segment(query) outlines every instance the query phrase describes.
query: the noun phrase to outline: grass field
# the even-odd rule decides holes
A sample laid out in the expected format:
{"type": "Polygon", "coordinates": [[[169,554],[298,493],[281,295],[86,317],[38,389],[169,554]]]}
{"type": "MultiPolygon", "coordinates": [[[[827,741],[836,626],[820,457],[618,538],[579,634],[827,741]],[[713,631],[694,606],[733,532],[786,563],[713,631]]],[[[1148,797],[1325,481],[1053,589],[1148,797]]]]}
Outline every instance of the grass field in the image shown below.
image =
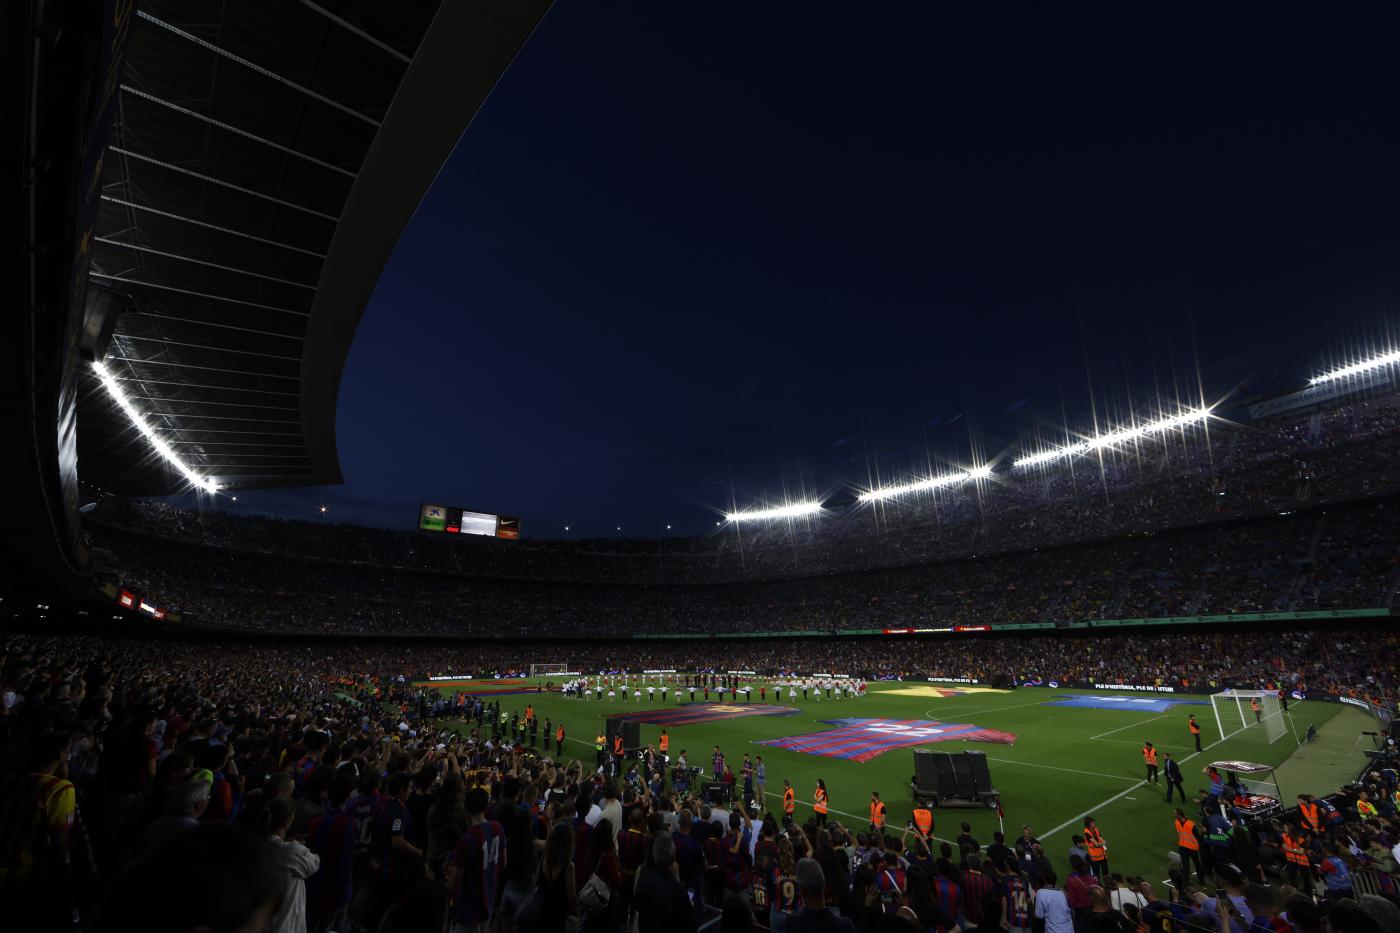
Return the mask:
{"type": "MultiPolygon", "coordinates": [[[[1297,749],[1291,733],[1271,745],[1236,737],[1220,743],[1210,705],[1177,705],[1166,712],[1050,706],[1045,704],[1083,690],[1031,688],[943,697],[920,684],[877,683],[866,697],[831,701],[779,701],[799,710],[787,716],[750,716],[669,729],[672,755],[687,749],[691,763],[708,769],[712,746],[719,745],[736,773],[743,754],[761,754],[767,766],[769,805],[778,810],[783,778],[790,778],[798,796],[798,821],[806,820],[817,778],[825,779],[833,818],[859,830],[867,827],[870,792],[877,789],[889,808],[889,826],[902,830],[911,813],[908,784],[913,771],[912,748],[895,748],[862,763],[755,744],[761,740],[833,729],[822,721],[846,717],[967,724],[1016,734],[1014,745],[953,740],[918,746],[943,751],[981,749],[988,757],[993,783],[1002,796],[1008,839],[1029,822],[1057,868],[1066,865],[1066,852],[1086,813],[1094,816],[1109,845],[1111,869],[1164,879],[1167,850],[1175,844],[1170,807],[1164,801],[1165,785],[1145,785],[1141,749],[1144,739],[1171,753],[1182,766],[1188,798],[1206,784],[1200,770],[1207,761],[1232,758],[1279,765],[1297,749]],[[1193,711],[1202,725],[1204,754],[1196,754],[1185,723],[1193,711]]],[[[643,690],[642,702],[581,701],[549,693],[496,696],[505,711],[521,711],[532,702],[541,718],[564,723],[568,737],[562,756],[593,763],[592,741],[603,719],[621,712],[675,708],[675,701],[648,703],[643,690]]],[[[985,846],[999,824],[994,809],[941,809],[936,812],[936,836],[951,840],[965,819],[985,846]]],[[[1299,736],[1313,723],[1325,737],[1328,723],[1342,707],[1325,702],[1293,702],[1290,710],[1299,736]]],[[[1335,781],[1324,787],[1282,787],[1286,803],[1299,792],[1329,790],[1335,781]]],[[[655,744],[661,726],[641,726],[643,743],[655,744]]],[[[1097,695],[1144,697],[1101,691],[1097,695]]],[[[1176,696],[1181,701],[1207,698],[1176,696]]]]}

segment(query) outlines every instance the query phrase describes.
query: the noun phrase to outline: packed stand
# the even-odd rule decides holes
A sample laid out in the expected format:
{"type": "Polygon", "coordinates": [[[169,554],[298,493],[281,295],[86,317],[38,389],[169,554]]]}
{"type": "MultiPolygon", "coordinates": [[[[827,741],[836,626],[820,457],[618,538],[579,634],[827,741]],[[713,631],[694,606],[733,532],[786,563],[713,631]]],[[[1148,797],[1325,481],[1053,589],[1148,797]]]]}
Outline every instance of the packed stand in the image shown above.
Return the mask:
{"type": "Polygon", "coordinates": [[[90,530],[97,567],[117,586],[202,624],[238,629],[290,632],[525,636],[544,627],[597,634],[821,631],[1076,622],[1100,619],[1332,609],[1389,610],[1400,580],[1400,525],[1394,518],[1400,499],[1377,499],[1330,508],[1153,534],[904,568],[765,582],[642,587],[613,584],[534,583],[351,564],[198,545],[95,526],[90,530]]]}
{"type": "MultiPolygon", "coordinates": [[[[429,664],[439,649],[359,646],[199,644],[67,637],[15,637],[3,643],[0,751],[6,782],[0,826],[0,903],[9,928],[171,931],[501,931],[505,933],[685,933],[709,921],[725,932],[948,933],[1042,928],[1047,933],[1249,933],[1379,933],[1396,916],[1394,895],[1367,893],[1361,881],[1395,869],[1398,824],[1394,760],[1381,759],[1363,781],[1275,825],[1231,822],[1233,786],[1226,775],[1177,813],[1174,885],[1165,888],[1112,873],[1104,834],[1090,816],[1061,850],[1039,842],[1033,828],[983,841],[918,809],[904,830],[886,825],[884,806],[872,795],[869,824],[830,822],[822,804],[800,812],[780,794],[756,795],[748,768],[739,800],[698,798],[650,747],[641,754],[646,777],[622,779],[509,740],[481,710],[463,732],[433,720],[429,694],[412,686],[404,668],[429,664]]],[[[1353,632],[1335,632],[1259,642],[1187,635],[1104,640],[1099,670],[1140,649],[1144,657],[1189,658],[1202,677],[1224,680],[1237,668],[1277,679],[1280,671],[1394,677],[1395,639],[1374,639],[1366,660],[1353,632]]],[[[1004,661],[974,659],[990,646],[1052,655],[1062,640],[1002,640],[944,646],[917,642],[927,657],[951,651],[944,663],[995,668],[1004,661]]],[[[726,647],[722,660],[760,666],[773,645],[726,647]]],[[[495,663],[518,667],[534,645],[501,650],[495,663]]],[[[720,659],[718,649],[699,646],[696,658],[671,658],[682,666],[720,659]]],[[[580,655],[601,647],[560,644],[553,656],[580,655]]]]}

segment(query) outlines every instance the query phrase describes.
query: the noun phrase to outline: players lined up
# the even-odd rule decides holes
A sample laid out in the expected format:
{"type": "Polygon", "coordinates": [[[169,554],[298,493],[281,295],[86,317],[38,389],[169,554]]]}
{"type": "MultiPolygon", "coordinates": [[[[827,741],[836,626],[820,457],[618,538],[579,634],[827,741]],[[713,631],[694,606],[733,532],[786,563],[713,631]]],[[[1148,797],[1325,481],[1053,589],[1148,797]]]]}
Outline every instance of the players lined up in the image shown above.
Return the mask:
{"type": "Polygon", "coordinates": [[[626,701],[630,695],[633,702],[642,703],[644,693],[647,702],[666,702],[669,696],[678,704],[686,702],[751,702],[757,693],[758,702],[768,702],[770,695],[774,702],[782,701],[785,688],[789,702],[795,702],[800,696],[803,701],[835,700],[866,696],[867,682],[842,677],[787,679],[753,686],[740,680],[737,676],[710,676],[677,678],[674,683],[646,684],[623,675],[610,676],[602,675],[596,677],[583,677],[566,682],[560,690],[564,696],[580,699],[611,702],[626,701]]]}

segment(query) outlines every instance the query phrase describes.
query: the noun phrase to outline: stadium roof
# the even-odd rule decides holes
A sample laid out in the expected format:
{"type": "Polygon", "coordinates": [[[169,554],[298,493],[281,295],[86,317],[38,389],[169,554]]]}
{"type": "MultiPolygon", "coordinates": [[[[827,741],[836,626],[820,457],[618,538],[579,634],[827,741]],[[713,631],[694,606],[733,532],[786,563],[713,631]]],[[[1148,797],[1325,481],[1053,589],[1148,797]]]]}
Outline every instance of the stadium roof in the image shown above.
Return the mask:
{"type": "MultiPolygon", "coordinates": [[[[116,127],[103,161],[101,208],[90,242],[90,288],[114,293],[123,307],[104,360],[134,407],[194,470],[232,487],[339,483],[341,476],[335,441],[335,412],[341,373],[358,321],[398,237],[456,141],[553,0],[445,3],[429,0],[258,3],[250,0],[145,0],[130,31],[116,127]]],[[[126,492],[175,492],[185,482],[177,473],[153,468],[150,448],[93,377],[88,379],[80,408],[80,467],[83,480],[126,492]]]]}

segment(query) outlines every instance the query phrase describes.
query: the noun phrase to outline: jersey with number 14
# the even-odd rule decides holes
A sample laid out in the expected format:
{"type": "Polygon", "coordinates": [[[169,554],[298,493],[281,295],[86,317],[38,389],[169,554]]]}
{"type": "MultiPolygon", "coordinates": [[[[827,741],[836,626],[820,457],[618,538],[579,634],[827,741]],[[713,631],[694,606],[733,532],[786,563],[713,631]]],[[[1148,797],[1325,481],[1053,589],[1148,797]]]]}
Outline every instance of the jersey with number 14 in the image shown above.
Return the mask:
{"type": "Polygon", "coordinates": [[[492,917],[503,875],[500,869],[505,847],[505,833],[501,823],[490,819],[470,826],[457,843],[453,855],[456,877],[450,908],[453,921],[468,925],[485,923],[492,917]]]}
{"type": "Polygon", "coordinates": [[[1030,891],[1025,880],[1018,875],[1007,875],[1002,886],[1002,893],[1006,901],[1007,907],[1006,920],[1008,927],[1026,929],[1031,927],[1032,904],[1030,891]]]}

